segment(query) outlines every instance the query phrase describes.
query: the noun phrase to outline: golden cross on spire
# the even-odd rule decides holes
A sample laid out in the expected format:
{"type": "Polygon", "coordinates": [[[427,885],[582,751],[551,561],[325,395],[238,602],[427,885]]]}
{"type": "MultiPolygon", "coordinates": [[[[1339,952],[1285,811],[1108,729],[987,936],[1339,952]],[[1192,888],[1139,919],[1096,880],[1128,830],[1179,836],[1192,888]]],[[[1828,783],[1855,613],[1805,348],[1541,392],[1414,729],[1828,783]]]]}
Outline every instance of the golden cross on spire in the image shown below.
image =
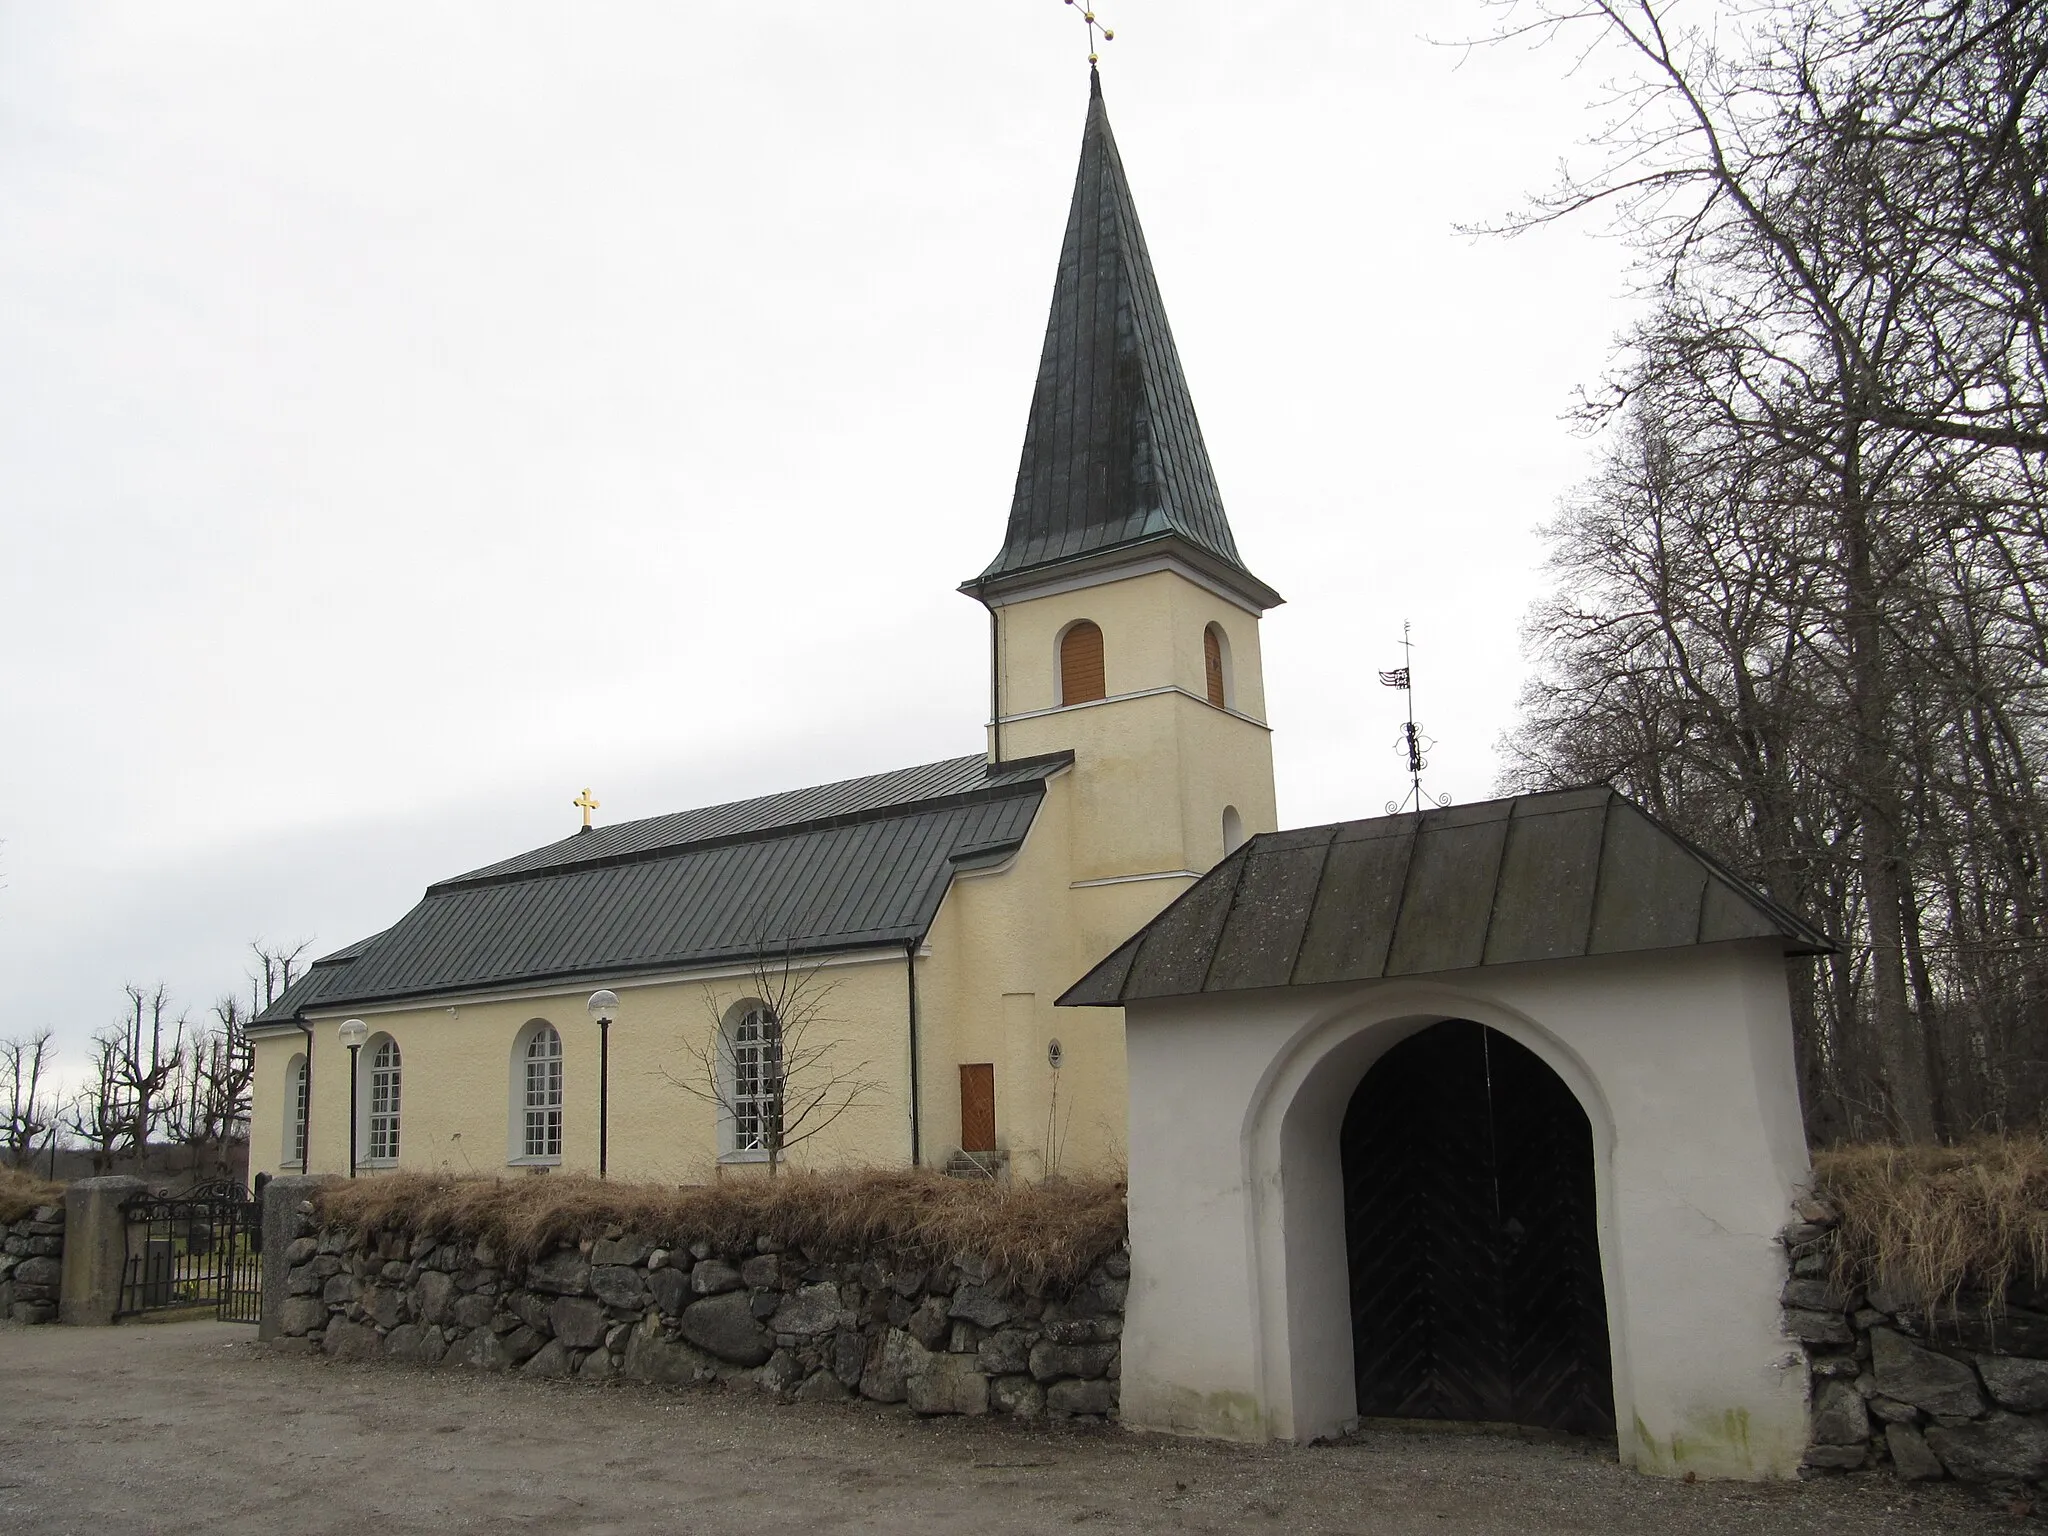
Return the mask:
{"type": "MultiPolygon", "coordinates": [[[[1081,8],[1084,21],[1088,29],[1090,47],[1089,60],[1091,68],[1099,63],[1099,53],[1097,49],[1097,34],[1105,42],[1114,39],[1115,35],[1113,30],[1099,23],[1095,13],[1084,4],[1081,8]]],[[[1076,4],[1076,0],[1064,0],[1067,5],[1072,6],[1076,4]]]]}
{"type": "Polygon", "coordinates": [[[581,808],[583,814],[582,821],[583,830],[589,830],[592,826],[592,813],[600,807],[600,802],[593,798],[589,787],[585,787],[579,797],[572,801],[573,806],[581,808]]]}

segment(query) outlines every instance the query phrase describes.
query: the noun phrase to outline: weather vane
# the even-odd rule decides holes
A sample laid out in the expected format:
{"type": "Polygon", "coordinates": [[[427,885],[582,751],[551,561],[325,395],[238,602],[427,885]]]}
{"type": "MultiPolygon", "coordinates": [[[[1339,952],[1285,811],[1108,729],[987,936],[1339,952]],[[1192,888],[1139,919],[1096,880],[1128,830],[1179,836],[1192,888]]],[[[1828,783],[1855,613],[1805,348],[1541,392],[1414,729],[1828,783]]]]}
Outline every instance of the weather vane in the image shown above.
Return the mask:
{"type": "Polygon", "coordinates": [[[1412,805],[1418,812],[1432,806],[1447,806],[1452,800],[1448,793],[1430,798],[1422,787],[1421,774],[1430,764],[1425,752],[1436,744],[1421,733],[1414,716],[1412,676],[1412,645],[1409,622],[1404,621],[1403,632],[1404,665],[1397,669],[1380,671],[1377,676],[1381,685],[1401,690],[1407,694],[1407,718],[1402,734],[1397,740],[1397,748],[1405,749],[1411,786],[1408,795],[1399,801],[1387,801],[1387,814],[1397,814],[1412,805]]]}
{"type": "MultiPolygon", "coordinates": [[[[1091,68],[1099,64],[1099,54],[1097,40],[1099,34],[1100,40],[1106,42],[1114,39],[1115,34],[1113,30],[1099,23],[1094,11],[1083,5],[1081,9],[1084,21],[1088,29],[1090,50],[1089,61],[1091,68]]],[[[1064,0],[1065,4],[1072,6],[1076,4],[1076,0],[1064,0]]]]}

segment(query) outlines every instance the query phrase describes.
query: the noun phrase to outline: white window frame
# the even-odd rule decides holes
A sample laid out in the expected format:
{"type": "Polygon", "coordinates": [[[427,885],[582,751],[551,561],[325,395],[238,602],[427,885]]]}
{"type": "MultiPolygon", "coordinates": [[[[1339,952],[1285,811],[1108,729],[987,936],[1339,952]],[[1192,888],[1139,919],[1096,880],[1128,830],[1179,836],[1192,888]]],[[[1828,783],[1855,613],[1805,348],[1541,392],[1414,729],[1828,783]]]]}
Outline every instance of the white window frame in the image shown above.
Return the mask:
{"type": "Polygon", "coordinates": [[[305,1163],[309,1102],[309,1076],[306,1056],[301,1053],[290,1058],[285,1077],[285,1116],[280,1162],[281,1167],[303,1169],[305,1163]]]}
{"type": "Polygon", "coordinates": [[[766,1073],[780,1070],[780,1034],[771,1008],[756,998],[738,1003],[727,1015],[721,1052],[726,1104],[722,1118],[722,1162],[765,1162],[771,1157],[764,1132],[777,1095],[766,1084],[766,1073]]]}
{"type": "Polygon", "coordinates": [[[560,1031],[547,1019],[532,1019],[516,1035],[511,1056],[507,1165],[521,1167],[560,1167],[565,1131],[566,1082],[565,1049],[560,1031]],[[536,1088],[536,1068],[544,1078],[552,1066],[552,1088],[544,1082],[536,1088]],[[552,1055],[534,1055],[536,1048],[551,1040],[553,1044],[552,1055]],[[552,1120],[552,1137],[547,1136],[549,1116],[552,1120]],[[536,1126],[541,1131],[536,1148],[536,1126]]]}
{"type": "Polygon", "coordinates": [[[402,1148],[403,1088],[403,1052],[395,1038],[382,1033],[366,1043],[361,1052],[363,1081],[360,1101],[364,1120],[357,1166],[388,1167],[397,1165],[402,1148]]]}

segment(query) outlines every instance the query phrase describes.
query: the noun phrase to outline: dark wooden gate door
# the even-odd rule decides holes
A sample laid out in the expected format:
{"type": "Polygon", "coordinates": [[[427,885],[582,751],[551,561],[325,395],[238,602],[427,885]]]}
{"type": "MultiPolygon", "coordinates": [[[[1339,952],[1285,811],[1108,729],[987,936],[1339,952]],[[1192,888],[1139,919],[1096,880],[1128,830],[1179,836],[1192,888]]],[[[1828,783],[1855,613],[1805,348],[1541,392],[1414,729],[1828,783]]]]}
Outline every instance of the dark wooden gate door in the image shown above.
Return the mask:
{"type": "Polygon", "coordinates": [[[1512,1040],[1470,1020],[1435,1025],[1390,1050],[1365,1077],[1349,1105],[1342,1133],[1355,1357],[1360,1415],[1511,1423],[1578,1433],[1611,1433],[1614,1427],[1607,1319],[1599,1257],[1590,1123],[1570,1090],[1542,1060],[1512,1040]]]}
{"type": "Polygon", "coordinates": [[[996,1147],[994,1068],[992,1064],[963,1064],[960,1068],[961,1090],[961,1149],[970,1152],[994,1151],[996,1147]]]}

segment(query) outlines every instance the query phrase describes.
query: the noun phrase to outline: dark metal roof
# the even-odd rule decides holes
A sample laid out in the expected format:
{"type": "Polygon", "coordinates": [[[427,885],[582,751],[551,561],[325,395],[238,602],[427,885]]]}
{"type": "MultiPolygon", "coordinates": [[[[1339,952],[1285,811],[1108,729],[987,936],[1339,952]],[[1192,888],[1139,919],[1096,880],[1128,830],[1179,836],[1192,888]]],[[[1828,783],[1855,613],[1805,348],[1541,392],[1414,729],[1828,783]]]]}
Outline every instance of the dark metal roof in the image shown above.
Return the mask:
{"type": "Polygon", "coordinates": [[[1279,595],[1250,575],[1238,554],[1175,345],[1097,79],[1093,79],[1077,178],[1003,550],[967,590],[978,594],[1010,578],[1111,550],[1152,544],[1184,554],[1263,608],[1278,605],[1279,595]]]}
{"type": "Polygon", "coordinates": [[[656,817],[599,827],[436,884],[435,890],[506,879],[542,871],[624,859],[711,840],[780,831],[953,796],[998,793],[1011,786],[1041,782],[1048,768],[1046,759],[1020,760],[991,767],[984,756],[979,754],[656,817]]]}
{"type": "Polygon", "coordinates": [[[1493,965],[1760,938],[1780,939],[1789,954],[1829,953],[1834,947],[1827,936],[1721,866],[1612,789],[1599,786],[1261,835],[1226,859],[1059,999],[1064,1006],[1119,1006],[1138,999],[1426,974],[1493,965]]]}
{"type": "Polygon", "coordinates": [[[914,943],[925,933],[956,869],[992,862],[1021,843],[1043,798],[1045,780],[1072,760],[1061,754],[991,770],[976,757],[980,783],[972,788],[947,764],[657,820],[719,829],[689,842],[632,842],[598,859],[556,859],[508,873],[517,860],[434,886],[409,914],[376,938],[323,958],[256,1022],[289,1022],[309,1010],[468,992],[488,987],[635,975],[785,952],[812,953],[914,943]],[[902,802],[877,787],[880,779],[914,780],[948,792],[902,802]],[[763,825],[759,807],[776,800],[811,814],[782,825],[763,825]]]}

